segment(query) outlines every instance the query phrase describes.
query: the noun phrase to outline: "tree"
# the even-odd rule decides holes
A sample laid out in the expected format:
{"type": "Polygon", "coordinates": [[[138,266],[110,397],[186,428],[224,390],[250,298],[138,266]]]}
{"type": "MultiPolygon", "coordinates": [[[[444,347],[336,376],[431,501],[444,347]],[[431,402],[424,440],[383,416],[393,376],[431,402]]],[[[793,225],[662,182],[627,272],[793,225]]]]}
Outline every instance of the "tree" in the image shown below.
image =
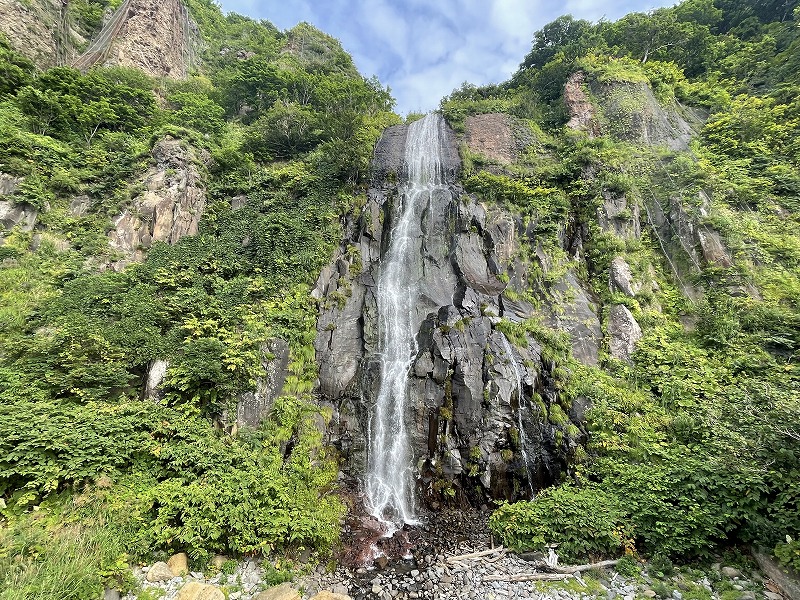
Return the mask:
{"type": "Polygon", "coordinates": [[[267,112],[254,122],[246,143],[247,148],[255,157],[265,160],[272,158],[287,158],[312,148],[318,140],[319,134],[316,128],[318,121],[317,115],[307,107],[285,100],[276,100],[267,112]]]}
{"type": "Polygon", "coordinates": [[[598,39],[591,35],[594,31],[592,24],[585,20],[575,20],[570,14],[558,18],[545,26],[534,34],[532,49],[526,56],[519,70],[543,68],[559,51],[569,58],[574,59],[584,54],[598,39]]]}
{"type": "Polygon", "coordinates": [[[43,135],[49,135],[54,133],[57,125],[64,117],[64,109],[62,105],[62,96],[56,92],[49,90],[41,91],[31,86],[25,86],[17,93],[17,104],[29,120],[31,128],[34,132],[43,135]]]}
{"type": "Polygon", "coordinates": [[[188,127],[215,135],[221,132],[224,126],[224,109],[203,93],[179,92],[169,96],[168,101],[174,112],[170,116],[170,121],[177,125],[188,127]]]}
{"type": "Polygon", "coordinates": [[[117,115],[106,98],[102,98],[88,103],[80,103],[77,113],[77,121],[80,126],[83,137],[90,146],[93,139],[101,127],[111,128],[117,119],[117,115]]]}
{"type": "Polygon", "coordinates": [[[12,94],[22,87],[31,83],[33,73],[35,69],[34,65],[30,60],[15,52],[4,37],[0,34],[0,98],[8,94],[12,94]]]}

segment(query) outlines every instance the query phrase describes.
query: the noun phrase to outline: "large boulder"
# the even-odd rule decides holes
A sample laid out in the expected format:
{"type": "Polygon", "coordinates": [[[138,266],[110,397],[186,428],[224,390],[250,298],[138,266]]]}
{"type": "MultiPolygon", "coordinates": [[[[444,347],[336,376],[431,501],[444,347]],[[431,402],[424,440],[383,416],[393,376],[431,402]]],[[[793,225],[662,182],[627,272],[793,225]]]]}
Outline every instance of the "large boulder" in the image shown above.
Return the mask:
{"type": "Polygon", "coordinates": [[[186,575],[189,573],[188,561],[188,557],[186,553],[181,552],[172,556],[168,559],[167,563],[174,576],[178,577],[186,575]]]}
{"type": "Polygon", "coordinates": [[[164,562],[157,562],[150,566],[146,574],[146,579],[148,582],[155,583],[167,581],[175,577],[175,576],[168,564],[164,562]]]}
{"type": "Polygon", "coordinates": [[[226,597],[224,592],[215,586],[194,581],[191,581],[182,587],[179,591],[177,596],[177,600],[225,600],[226,597]]]}
{"type": "Polygon", "coordinates": [[[288,583],[284,583],[273,587],[257,594],[252,600],[301,600],[301,596],[299,592],[288,583]]]}

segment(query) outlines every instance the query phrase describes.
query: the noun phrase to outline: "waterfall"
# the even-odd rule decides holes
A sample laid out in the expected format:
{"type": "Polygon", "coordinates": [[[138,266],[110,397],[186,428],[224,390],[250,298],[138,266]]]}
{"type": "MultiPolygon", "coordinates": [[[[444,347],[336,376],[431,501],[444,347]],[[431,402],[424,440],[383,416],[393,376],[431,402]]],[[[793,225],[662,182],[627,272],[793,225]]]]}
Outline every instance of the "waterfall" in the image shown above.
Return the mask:
{"type": "Polygon", "coordinates": [[[415,523],[413,467],[406,423],[408,399],[408,374],[416,349],[415,308],[419,298],[423,271],[421,247],[423,234],[421,221],[424,209],[429,206],[431,195],[438,189],[446,188],[441,161],[440,116],[432,114],[408,126],[404,159],[408,179],[401,185],[391,221],[390,243],[382,261],[377,281],[378,349],[381,364],[379,389],[376,403],[369,425],[369,446],[368,465],[365,484],[369,512],[386,523],[415,523]]]}
{"type": "Polygon", "coordinates": [[[530,463],[526,448],[527,443],[524,427],[523,411],[524,409],[524,398],[522,380],[519,367],[509,342],[507,338],[503,335],[502,337],[504,349],[508,357],[515,376],[517,395],[518,393],[518,402],[517,419],[519,434],[519,443],[523,461],[525,465],[529,487],[531,492],[531,497],[535,496],[530,469],[530,463]]]}

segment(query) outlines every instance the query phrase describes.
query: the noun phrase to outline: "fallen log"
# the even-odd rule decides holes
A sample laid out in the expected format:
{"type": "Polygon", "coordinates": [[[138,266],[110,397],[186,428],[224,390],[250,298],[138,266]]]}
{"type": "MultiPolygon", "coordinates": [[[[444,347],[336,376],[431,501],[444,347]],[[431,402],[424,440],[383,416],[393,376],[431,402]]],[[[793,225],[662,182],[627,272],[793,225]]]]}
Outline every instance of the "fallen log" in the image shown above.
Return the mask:
{"type": "Polygon", "coordinates": [[[508,551],[500,545],[499,547],[488,550],[455,556],[448,557],[445,561],[451,563],[460,561],[465,560],[479,558],[492,555],[492,554],[503,553],[508,551]]]}
{"type": "Polygon", "coordinates": [[[557,581],[566,579],[572,576],[571,574],[541,573],[523,573],[525,574],[505,575],[490,575],[483,578],[483,581],[504,581],[513,582],[536,581],[557,581]]]}
{"type": "Polygon", "coordinates": [[[573,566],[562,566],[542,567],[557,572],[555,573],[570,574],[577,573],[595,569],[600,569],[617,565],[620,560],[608,560],[595,563],[573,566]]]}
{"type": "Polygon", "coordinates": [[[536,567],[544,570],[556,572],[536,573],[524,573],[512,575],[493,575],[484,577],[484,581],[509,581],[513,582],[532,581],[555,581],[562,580],[581,572],[596,569],[600,569],[618,564],[619,560],[608,560],[596,563],[571,566],[556,566],[552,567],[545,564],[536,565],[536,567]]]}

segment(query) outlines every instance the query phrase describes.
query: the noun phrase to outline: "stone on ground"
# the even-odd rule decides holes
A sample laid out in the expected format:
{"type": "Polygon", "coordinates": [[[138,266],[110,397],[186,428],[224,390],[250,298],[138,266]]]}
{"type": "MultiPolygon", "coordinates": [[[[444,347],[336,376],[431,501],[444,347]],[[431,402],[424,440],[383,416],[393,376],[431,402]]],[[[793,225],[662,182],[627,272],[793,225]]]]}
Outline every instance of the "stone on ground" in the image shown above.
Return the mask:
{"type": "Polygon", "coordinates": [[[175,577],[189,574],[188,561],[188,557],[186,553],[181,552],[174,555],[168,559],[167,564],[175,577]]]}
{"type": "Polygon", "coordinates": [[[271,588],[256,595],[252,600],[302,600],[299,592],[287,583],[285,583],[271,588]]]}
{"type": "Polygon", "coordinates": [[[229,560],[227,556],[221,555],[215,555],[211,560],[210,564],[218,570],[222,569],[223,565],[229,560]]]}
{"type": "Polygon", "coordinates": [[[164,562],[155,562],[148,570],[146,576],[147,581],[153,583],[161,582],[170,580],[175,576],[169,566],[164,562]]]}
{"type": "Polygon", "coordinates": [[[721,570],[721,574],[726,577],[733,579],[734,578],[741,577],[740,571],[732,567],[725,566],[721,570]]]}
{"type": "Polygon", "coordinates": [[[225,600],[225,595],[220,589],[214,586],[193,581],[183,586],[178,593],[177,600],[225,600]]]}

